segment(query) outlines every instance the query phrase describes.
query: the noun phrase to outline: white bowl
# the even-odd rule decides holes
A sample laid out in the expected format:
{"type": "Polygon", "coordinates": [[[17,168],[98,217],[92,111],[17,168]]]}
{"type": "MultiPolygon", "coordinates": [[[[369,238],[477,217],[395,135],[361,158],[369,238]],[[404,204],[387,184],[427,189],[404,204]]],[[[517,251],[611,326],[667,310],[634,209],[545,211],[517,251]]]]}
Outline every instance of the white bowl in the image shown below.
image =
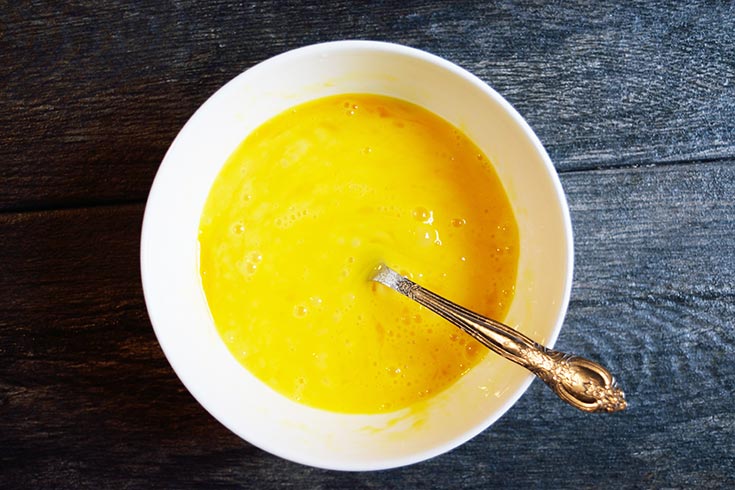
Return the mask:
{"type": "Polygon", "coordinates": [[[529,386],[533,375],[492,353],[455,384],[420,407],[376,415],[346,415],[310,408],[285,398],[254,377],[232,357],[214,327],[203,294],[198,273],[197,231],[200,215],[209,190],[223,163],[249,132],[279,112],[310,99],[340,93],[373,93],[399,97],[427,108],[462,129],[490,158],[509,196],[519,226],[520,253],[515,296],[505,322],[551,347],[559,333],[570,294],[573,256],[571,226],[564,193],[548,155],[526,122],[503,98],[472,74],[436,56],[403,46],[369,41],[343,41],[309,46],[279,55],[246,71],[217,91],[190,119],[173,142],[158,171],[147,202],[141,240],[142,281],[149,315],[162,349],[181,381],[206,410],[237,435],[268,452],[306,465],[342,470],[367,470],[391,468],[421,461],[452,449],[481,432],[507,411],[529,386]]]}

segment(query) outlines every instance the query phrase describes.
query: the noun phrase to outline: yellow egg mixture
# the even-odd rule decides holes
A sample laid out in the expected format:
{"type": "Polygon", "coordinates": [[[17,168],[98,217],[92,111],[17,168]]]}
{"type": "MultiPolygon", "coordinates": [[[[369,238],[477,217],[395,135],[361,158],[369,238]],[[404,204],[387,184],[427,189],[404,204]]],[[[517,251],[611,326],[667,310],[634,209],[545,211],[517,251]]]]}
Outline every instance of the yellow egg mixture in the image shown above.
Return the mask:
{"type": "Polygon", "coordinates": [[[423,108],[397,99],[363,93],[327,97],[294,107],[266,122],[247,137],[223,167],[210,192],[199,224],[200,270],[203,287],[215,325],[232,354],[259,379],[293,400],[326,410],[350,413],[381,413],[406,407],[446,388],[484,357],[485,349],[473,339],[429,311],[368,278],[381,261],[424,286],[472,310],[502,320],[513,296],[519,248],[517,227],[508,199],[488,159],[460,130],[423,108]]]}

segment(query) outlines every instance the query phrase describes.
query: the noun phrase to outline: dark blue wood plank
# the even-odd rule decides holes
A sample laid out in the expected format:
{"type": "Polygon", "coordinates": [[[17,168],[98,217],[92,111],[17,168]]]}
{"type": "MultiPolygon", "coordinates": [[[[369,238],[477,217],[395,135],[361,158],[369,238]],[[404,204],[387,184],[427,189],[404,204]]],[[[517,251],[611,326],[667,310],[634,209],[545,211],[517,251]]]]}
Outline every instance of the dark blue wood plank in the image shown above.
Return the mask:
{"type": "Polygon", "coordinates": [[[0,209],[18,210],[117,202],[140,202],[145,196],[162,156],[182,124],[211,93],[238,73],[271,56],[299,46],[329,40],[356,38],[392,41],[432,51],[476,73],[509,99],[536,129],[560,171],[649,163],[715,160],[735,156],[735,8],[732,2],[629,2],[605,5],[598,2],[332,2],[327,9],[322,2],[262,2],[238,3],[221,0],[209,2],[179,2],[172,6],[150,1],[103,3],[84,1],[67,4],[30,3],[4,7],[0,54],[0,160],[3,164],[0,209]]]}
{"type": "Polygon", "coordinates": [[[238,488],[567,488],[728,488],[735,485],[735,365],[734,292],[735,262],[735,160],[718,164],[674,165],[566,173],[562,179],[572,209],[577,263],[571,306],[557,346],[601,361],[617,375],[631,402],[626,412],[609,416],[581,414],[559,401],[539,382],[492,428],[454,451],[424,463],[385,472],[358,474],[328,472],[286,462],[249,446],[218,424],[184,390],[163,357],[146,316],[138,276],[137,240],[143,208],[139,205],[0,215],[0,288],[4,296],[0,309],[0,484],[4,488],[238,488]]]}

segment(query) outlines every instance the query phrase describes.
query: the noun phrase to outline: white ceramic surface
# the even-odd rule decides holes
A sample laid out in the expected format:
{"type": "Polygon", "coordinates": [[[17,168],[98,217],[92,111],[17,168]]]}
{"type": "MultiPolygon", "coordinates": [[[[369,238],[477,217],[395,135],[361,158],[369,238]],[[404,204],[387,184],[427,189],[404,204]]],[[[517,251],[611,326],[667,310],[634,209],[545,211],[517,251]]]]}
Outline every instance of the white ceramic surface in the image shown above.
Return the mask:
{"type": "Polygon", "coordinates": [[[521,248],[515,298],[505,321],[537,340],[552,346],[563,322],[571,286],[573,251],[569,214],[562,188],[546,152],[526,122],[502,97],[469,72],[428,53],[397,45],[366,41],[343,41],[310,46],[282,54],[249,69],[221,88],[192,116],[173,142],[159,169],[147,203],[141,241],[142,282],[150,318],[165,355],[188,390],[220,422],[247,441],[278,456],[313,466],[343,470],[382,469],[415,463],[448,451],[484,430],[512,406],[530,384],[532,375],[493,354],[460,380],[422,406],[381,415],[344,415],[318,410],[297,404],[272,391],[236,362],[218,336],[206,306],[197,271],[197,231],[200,214],[211,185],[225,160],[250,131],[286,108],[314,98],[338,93],[363,92],[394,96],[422,105],[461,128],[490,157],[509,195],[519,225],[521,248]]]}

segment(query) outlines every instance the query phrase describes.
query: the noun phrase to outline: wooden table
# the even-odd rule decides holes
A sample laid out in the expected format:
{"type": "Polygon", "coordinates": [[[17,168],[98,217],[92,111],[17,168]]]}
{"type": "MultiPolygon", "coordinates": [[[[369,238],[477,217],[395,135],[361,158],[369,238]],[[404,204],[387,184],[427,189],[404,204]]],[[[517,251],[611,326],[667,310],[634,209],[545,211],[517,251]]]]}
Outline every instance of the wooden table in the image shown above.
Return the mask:
{"type": "Polygon", "coordinates": [[[494,488],[735,488],[735,5],[731,2],[645,2],[599,5],[595,2],[346,2],[154,2],[78,2],[0,7],[0,244],[0,488],[494,488]],[[139,235],[146,194],[168,145],[193,111],[215,90],[238,73],[275,54],[309,43],[348,38],[387,40],[428,50],[471,70],[505,96],[533,126],[554,161],[571,206],[577,262],[569,314],[557,346],[601,361],[616,373],[631,402],[627,412],[610,416],[585,415],[563,405],[538,381],[498,423],[460,448],[424,463],[379,473],[342,473],[309,468],[278,459],[242,441],[206,413],[181,385],[159,348],[146,313],[139,277],[139,235]]]}

